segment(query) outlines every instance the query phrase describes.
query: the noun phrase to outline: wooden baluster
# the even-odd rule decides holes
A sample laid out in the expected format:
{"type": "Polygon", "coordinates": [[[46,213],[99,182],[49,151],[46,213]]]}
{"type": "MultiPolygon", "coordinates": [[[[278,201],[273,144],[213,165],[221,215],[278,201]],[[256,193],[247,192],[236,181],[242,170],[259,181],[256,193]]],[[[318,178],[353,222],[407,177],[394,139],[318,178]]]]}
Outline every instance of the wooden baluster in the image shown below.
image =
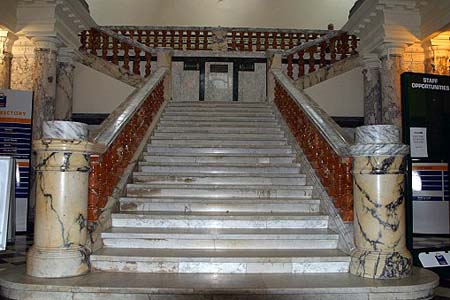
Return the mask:
{"type": "Polygon", "coordinates": [[[277,34],[278,33],[274,32],[272,34],[272,49],[277,49],[278,47],[277,38],[277,34]]]}
{"type": "Polygon", "coordinates": [[[352,35],[351,38],[351,55],[353,55],[357,54],[357,48],[358,44],[357,37],[354,35],[352,35]]]}
{"type": "Polygon", "coordinates": [[[231,45],[232,51],[235,51],[237,46],[236,43],[236,32],[234,31],[232,32],[231,41],[231,45]]]}
{"type": "Polygon", "coordinates": [[[288,46],[289,44],[289,49],[291,49],[295,46],[294,45],[293,33],[289,33],[289,42],[288,46]]]}
{"type": "Polygon", "coordinates": [[[318,49],[314,46],[309,48],[309,67],[308,72],[311,73],[315,71],[316,70],[315,65],[315,57],[316,49],[318,49]]]}
{"type": "Polygon", "coordinates": [[[97,31],[95,29],[91,29],[89,32],[89,53],[93,55],[97,56],[97,51],[95,43],[95,35],[97,31]]]}
{"type": "Polygon", "coordinates": [[[322,68],[326,66],[326,52],[327,44],[326,42],[322,42],[320,45],[320,68],[322,68]]]}
{"type": "Polygon", "coordinates": [[[335,38],[332,38],[330,41],[329,47],[330,49],[330,63],[331,65],[335,63],[336,61],[336,42],[335,38]]]}
{"type": "Polygon", "coordinates": [[[170,33],[170,47],[173,49],[175,49],[175,30],[171,30],[169,31],[170,33]]]}
{"type": "Polygon", "coordinates": [[[342,37],[340,36],[338,36],[336,42],[337,42],[337,46],[336,49],[337,47],[336,51],[338,55],[339,53],[339,58],[335,59],[337,60],[341,60],[342,58],[342,47],[343,49],[342,41],[342,37]]]}
{"type": "Polygon", "coordinates": [[[162,47],[167,47],[167,30],[162,30],[162,47]]]}
{"type": "Polygon", "coordinates": [[[244,32],[240,32],[240,36],[239,49],[240,51],[244,51],[245,49],[245,44],[244,37],[245,33],[244,32]]]}
{"type": "Polygon", "coordinates": [[[141,59],[140,55],[141,51],[138,47],[135,47],[134,50],[133,70],[133,73],[137,75],[140,75],[140,63],[141,59]]]}
{"type": "Polygon", "coordinates": [[[148,77],[151,73],[151,60],[152,58],[151,53],[147,52],[145,54],[146,59],[145,72],[145,77],[148,77]]]}
{"type": "Polygon", "coordinates": [[[284,50],[286,46],[285,41],[285,36],[286,34],[282,32],[281,34],[280,32],[281,39],[280,48],[284,50]]]}
{"type": "Polygon", "coordinates": [[[111,62],[116,65],[118,65],[118,64],[119,58],[118,60],[119,46],[118,41],[117,39],[113,37],[112,40],[112,58],[111,62]]]}
{"type": "Polygon", "coordinates": [[[253,32],[248,32],[248,51],[253,51],[253,32]]]}
{"type": "Polygon", "coordinates": [[[109,37],[106,33],[102,33],[102,59],[107,60],[109,45],[109,37]]]}
{"type": "Polygon", "coordinates": [[[208,48],[208,31],[204,30],[206,31],[203,31],[203,50],[207,50],[208,48]]]}
{"type": "Polygon", "coordinates": [[[287,74],[291,79],[295,79],[293,77],[293,56],[295,55],[291,54],[287,57],[288,59],[287,74]]]}
{"type": "Polygon", "coordinates": [[[161,33],[157,30],[153,31],[153,47],[155,48],[159,47],[159,33],[161,33]]]}
{"type": "Polygon", "coordinates": [[[257,32],[256,35],[256,51],[260,51],[261,49],[261,32],[257,32]]]}
{"type": "Polygon", "coordinates": [[[305,52],[303,50],[298,52],[298,78],[300,78],[304,76],[305,74],[304,57],[305,52]]]}
{"type": "Polygon", "coordinates": [[[83,51],[83,52],[87,50],[87,31],[85,30],[83,30],[80,35],[80,43],[81,45],[79,49],[81,50],[79,51],[83,51]]]}
{"type": "Polygon", "coordinates": [[[195,38],[195,50],[200,50],[200,31],[196,30],[195,32],[194,30],[195,38]]]}
{"type": "Polygon", "coordinates": [[[191,42],[191,31],[189,30],[185,31],[187,32],[187,50],[191,50],[192,49],[191,42]]]}
{"type": "Polygon", "coordinates": [[[124,50],[124,54],[123,59],[124,61],[123,66],[124,70],[125,68],[128,72],[130,67],[129,64],[130,60],[129,53],[129,48],[128,44],[122,43],[122,49],[124,50]]]}
{"type": "Polygon", "coordinates": [[[178,48],[179,50],[183,50],[183,39],[184,31],[180,30],[179,32],[178,30],[178,48]]]}
{"type": "Polygon", "coordinates": [[[267,51],[269,48],[269,32],[264,32],[264,51],[267,51]]]}
{"type": "Polygon", "coordinates": [[[342,51],[341,60],[346,58],[347,56],[348,58],[349,48],[349,37],[346,33],[342,35],[342,51]]]}

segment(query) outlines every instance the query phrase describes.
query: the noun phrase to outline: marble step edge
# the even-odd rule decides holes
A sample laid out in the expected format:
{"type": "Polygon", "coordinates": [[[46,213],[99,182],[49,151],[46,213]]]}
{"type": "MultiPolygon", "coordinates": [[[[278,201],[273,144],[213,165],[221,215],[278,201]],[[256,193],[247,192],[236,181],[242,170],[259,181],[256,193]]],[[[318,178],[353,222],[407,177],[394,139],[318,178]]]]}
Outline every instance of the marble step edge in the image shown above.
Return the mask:
{"type": "Polygon", "coordinates": [[[320,199],[309,198],[307,199],[280,198],[276,199],[264,198],[230,198],[226,197],[224,198],[212,197],[206,201],[205,198],[191,197],[125,197],[121,197],[120,200],[121,202],[132,201],[146,203],[186,203],[217,204],[252,204],[260,205],[271,204],[287,205],[302,204],[320,204],[320,199]]]}
{"type": "Polygon", "coordinates": [[[151,138],[151,140],[182,140],[205,141],[213,141],[217,140],[230,141],[242,140],[243,141],[262,141],[267,140],[286,141],[287,143],[287,138],[281,134],[248,134],[226,134],[222,133],[218,134],[197,134],[183,133],[171,134],[155,132],[155,134],[151,138]]]}
{"type": "Polygon", "coordinates": [[[251,117],[256,117],[260,116],[265,117],[270,117],[275,116],[274,110],[260,109],[256,111],[254,110],[230,109],[223,109],[219,110],[209,109],[168,109],[164,111],[163,116],[190,116],[194,117],[201,116],[228,116],[251,117]]]}
{"type": "Polygon", "coordinates": [[[244,128],[246,127],[236,127],[238,128],[230,127],[194,127],[196,128],[173,126],[160,126],[155,129],[155,133],[206,133],[217,134],[236,133],[240,133],[269,134],[284,135],[284,132],[279,128],[268,128],[250,127],[244,128]]]}
{"type": "MultiPolygon", "coordinates": [[[[284,151],[288,150],[292,151],[292,147],[289,145],[247,145],[225,146],[219,146],[221,145],[213,146],[205,146],[207,147],[200,145],[190,145],[185,147],[181,145],[176,145],[176,147],[170,147],[162,145],[157,145],[147,144],[147,150],[149,147],[156,148],[181,148],[179,149],[187,148],[191,148],[210,149],[214,150],[221,149],[235,149],[242,150],[240,149],[263,150],[267,149],[274,150],[279,150],[284,151]]],[[[150,152],[152,151],[147,151],[150,152]]]]}
{"type": "Polygon", "coordinates": [[[196,163],[186,162],[166,162],[162,163],[158,162],[153,162],[139,161],[139,166],[163,166],[168,167],[172,166],[181,167],[224,167],[249,168],[247,167],[254,168],[297,168],[302,167],[300,163],[244,163],[238,162],[240,163],[229,163],[219,162],[217,163],[213,162],[206,164],[199,165],[195,162],[196,163]]]}
{"type": "Polygon", "coordinates": [[[238,145],[236,146],[245,145],[243,146],[252,145],[261,145],[268,146],[266,145],[282,146],[287,145],[287,141],[276,140],[272,140],[268,141],[264,140],[207,140],[201,139],[203,140],[179,139],[170,139],[172,140],[164,139],[151,139],[149,145],[153,146],[159,145],[171,147],[175,147],[180,145],[185,146],[193,145],[198,146],[212,147],[217,146],[233,146],[238,145]]]}
{"type": "Polygon", "coordinates": [[[243,102],[221,101],[211,101],[209,102],[205,101],[199,102],[201,101],[173,101],[169,102],[168,107],[174,107],[185,106],[192,107],[196,106],[205,107],[214,107],[218,106],[233,107],[263,107],[270,108],[270,105],[266,103],[250,102],[243,102]]]}
{"type": "Polygon", "coordinates": [[[219,122],[203,121],[180,121],[172,120],[168,121],[160,120],[158,128],[165,126],[166,127],[189,127],[193,129],[200,127],[210,127],[214,128],[219,127],[225,129],[229,129],[235,127],[252,128],[273,129],[277,129],[281,128],[279,124],[274,122],[253,122],[255,121],[250,122],[240,121],[239,122],[233,121],[223,121],[219,122]]]}
{"type": "Polygon", "coordinates": [[[253,190],[277,191],[278,190],[310,191],[314,189],[314,187],[309,185],[260,185],[256,184],[246,185],[245,186],[232,184],[225,185],[219,184],[182,184],[174,185],[170,184],[136,183],[127,184],[127,189],[168,189],[205,190],[233,190],[235,189],[244,191],[253,190]]]}
{"type": "Polygon", "coordinates": [[[187,154],[181,153],[174,153],[156,154],[153,152],[144,151],[142,154],[143,157],[156,156],[161,157],[159,156],[168,157],[184,157],[188,158],[197,157],[204,158],[202,157],[215,158],[217,157],[222,158],[253,158],[263,159],[278,158],[289,158],[296,159],[296,155],[293,153],[234,153],[191,153],[187,154]]]}
{"type": "Polygon", "coordinates": [[[190,172],[165,175],[156,175],[150,172],[142,172],[136,171],[138,172],[133,172],[133,176],[144,176],[167,177],[171,178],[176,177],[184,177],[207,178],[221,177],[228,178],[226,177],[238,178],[244,178],[250,176],[254,178],[258,178],[277,179],[288,178],[292,179],[293,178],[306,179],[306,174],[302,174],[280,173],[265,174],[259,173],[255,174],[251,173],[227,174],[218,174],[216,173],[204,175],[205,174],[188,173],[190,172]]]}

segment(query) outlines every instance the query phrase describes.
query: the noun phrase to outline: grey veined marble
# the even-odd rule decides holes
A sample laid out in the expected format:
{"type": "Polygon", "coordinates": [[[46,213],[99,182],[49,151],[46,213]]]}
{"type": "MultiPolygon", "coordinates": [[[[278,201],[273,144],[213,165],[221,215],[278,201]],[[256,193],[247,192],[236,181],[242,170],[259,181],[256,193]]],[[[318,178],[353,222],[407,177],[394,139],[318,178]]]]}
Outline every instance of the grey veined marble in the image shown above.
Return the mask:
{"type": "Polygon", "coordinates": [[[356,133],[356,143],[350,147],[350,152],[352,156],[389,155],[387,156],[406,155],[409,153],[409,146],[402,144],[400,140],[400,131],[398,127],[393,125],[371,125],[367,126],[362,126],[357,128],[356,133]]]}
{"type": "Polygon", "coordinates": [[[83,123],[66,121],[47,121],[43,123],[43,139],[62,139],[73,140],[71,139],[78,140],[87,140],[89,136],[88,125],[83,123]]]}

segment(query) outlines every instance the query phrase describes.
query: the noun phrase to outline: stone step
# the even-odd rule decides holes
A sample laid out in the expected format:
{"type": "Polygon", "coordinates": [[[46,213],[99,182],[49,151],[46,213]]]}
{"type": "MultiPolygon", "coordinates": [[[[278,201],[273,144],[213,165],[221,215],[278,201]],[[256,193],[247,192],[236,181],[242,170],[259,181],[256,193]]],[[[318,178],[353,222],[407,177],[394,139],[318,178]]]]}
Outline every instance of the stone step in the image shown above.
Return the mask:
{"type": "Polygon", "coordinates": [[[248,102],[243,102],[221,101],[202,102],[180,101],[171,101],[168,106],[169,108],[180,107],[198,107],[209,108],[216,107],[239,108],[270,108],[270,105],[268,103],[248,102]]]}
{"type": "Polygon", "coordinates": [[[252,127],[265,128],[280,128],[280,125],[274,121],[244,121],[246,120],[238,121],[211,121],[189,120],[160,120],[159,125],[161,127],[186,127],[190,128],[201,127],[213,127],[232,128],[241,127],[248,128],[252,127]]]}
{"type": "Polygon", "coordinates": [[[339,235],[327,229],[216,229],[156,228],[127,228],[115,227],[101,234],[105,246],[109,248],[184,249],[269,249],[336,249],[339,235]]]}
{"type": "Polygon", "coordinates": [[[151,153],[145,152],[143,154],[143,160],[147,162],[178,163],[183,163],[181,162],[190,163],[202,164],[215,163],[246,163],[269,164],[277,163],[278,164],[286,164],[294,162],[296,158],[295,155],[262,155],[258,156],[222,155],[218,154],[217,156],[213,154],[209,156],[203,155],[155,155],[151,153]]]}
{"type": "Polygon", "coordinates": [[[250,145],[237,147],[238,146],[232,147],[196,147],[192,146],[188,147],[181,146],[175,147],[159,146],[155,146],[151,145],[147,147],[147,151],[155,155],[162,154],[166,155],[169,154],[180,154],[184,155],[197,154],[240,154],[238,155],[247,154],[251,155],[258,154],[265,154],[269,155],[274,154],[292,154],[293,152],[291,146],[260,146],[262,145],[254,146],[250,145]]]}
{"type": "Polygon", "coordinates": [[[155,131],[155,133],[182,133],[201,134],[205,133],[216,134],[234,134],[238,133],[247,134],[265,134],[284,135],[284,134],[279,127],[266,128],[252,127],[246,127],[242,126],[238,127],[220,127],[216,126],[200,127],[189,127],[169,126],[167,125],[162,127],[160,125],[155,131]]]}
{"type": "Polygon", "coordinates": [[[284,213],[282,212],[293,213],[319,212],[320,206],[320,200],[316,199],[286,199],[280,198],[276,199],[264,198],[220,198],[216,197],[208,198],[203,197],[199,198],[195,197],[164,197],[136,198],[124,197],[120,199],[120,208],[122,212],[155,211],[193,212],[220,212],[224,213],[231,212],[240,213],[238,212],[255,213],[284,213]]]}
{"type": "Polygon", "coordinates": [[[165,115],[161,117],[161,122],[179,121],[184,121],[207,122],[268,122],[276,124],[276,120],[275,116],[250,116],[252,117],[246,116],[228,116],[223,114],[219,116],[214,115],[210,116],[211,115],[205,113],[200,116],[182,115],[165,115]]]}
{"type": "Polygon", "coordinates": [[[200,165],[191,163],[164,163],[138,162],[139,171],[144,172],[151,172],[155,174],[168,174],[187,173],[185,172],[206,174],[213,173],[232,174],[247,173],[254,174],[252,173],[261,174],[261,173],[268,174],[279,174],[281,173],[300,174],[300,164],[273,164],[269,165],[265,164],[258,165],[254,164],[237,163],[231,164],[219,163],[215,164],[213,163],[200,165]]]}
{"type": "Polygon", "coordinates": [[[172,184],[176,185],[181,184],[203,184],[226,185],[250,185],[254,184],[261,185],[306,185],[306,176],[298,174],[272,174],[268,175],[264,174],[252,174],[248,173],[230,174],[211,174],[205,175],[188,173],[179,173],[171,175],[155,175],[154,173],[136,172],[133,175],[133,181],[136,183],[172,184]]]}
{"type": "Polygon", "coordinates": [[[194,115],[201,114],[211,114],[209,113],[218,114],[225,114],[246,115],[258,115],[262,114],[269,115],[273,115],[274,111],[270,108],[245,108],[235,107],[237,108],[229,107],[217,107],[213,108],[195,107],[167,107],[164,112],[166,114],[176,115],[178,114],[185,115],[185,113],[194,115]]]}
{"type": "Polygon", "coordinates": [[[317,228],[328,228],[328,216],[320,213],[254,213],[256,212],[246,213],[242,212],[236,213],[208,212],[182,213],[174,212],[128,212],[126,213],[112,214],[112,227],[119,227],[163,228],[237,228],[258,229],[317,228]]]}
{"type": "Polygon", "coordinates": [[[265,145],[265,146],[269,145],[280,146],[287,145],[287,142],[282,140],[245,140],[241,139],[237,140],[222,140],[218,139],[216,140],[200,139],[196,140],[190,139],[157,139],[151,138],[151,145],[175,146],[182,145],[187,146],[194,145],[198,147],[204,147],[227,146],[255,145],[257,146],[260,145],[265,145]]]}
{"type": "Polygon", "coordinates": [[[187,132],[181,133],[175,133],[161,132],[157,131],[152,137],[152,140],[181,140],[179,139],[188,140],[237,140],[249,140],[253,141],[257,140],[270,141],[282,141],[287,142],[287,138],[281,133],[275,134],[256,134],[234,133],[191,133],[187,132]]]}
{"type": "Polygon", "coordinates": [[[203,273],[224,274],[228,273],[241,274],[264,273],[325,273],[348,272],[349,257],[339,250],[210,250],[135,249],[104,248],[91,256],[91,263],[94,271],[149,273],[203,273]]]}
{"type": "Polygon", "coordinates": [[[306,199],[311,198],[313,186],[303,186],[281,185],[277,186],[251,185],[241,186],[243,185],[203,185],[197,184],[193,185],[185,184],[181,185],[153,184],[127,184],[127,197],[149,197],[153,196],[176,197],[210,197],[251,198],[268,198],[272,199],[285,198],[306,199]]]}

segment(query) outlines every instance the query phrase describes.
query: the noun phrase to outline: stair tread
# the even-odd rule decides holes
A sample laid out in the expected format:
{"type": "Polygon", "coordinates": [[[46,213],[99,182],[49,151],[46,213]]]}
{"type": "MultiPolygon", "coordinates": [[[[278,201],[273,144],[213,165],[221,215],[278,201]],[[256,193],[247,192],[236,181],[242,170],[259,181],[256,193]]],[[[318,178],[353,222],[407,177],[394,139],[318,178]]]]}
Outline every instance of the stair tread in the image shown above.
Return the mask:
{"type": "Polygon", "coordinates": [[[212,197],[209,199],[206,197],[197,198],[199,197],[134,197],[121,197],[120,200],[123,201],[129,200],[131,201],[154,202],[180,202],[187,201],[192,202],[211,203],[222,203],[226,204],[228,202],[248,203],[252,202],[269,203],[277,203],[281,204],[288,203],[315,203],[320,202],[320,199],[315,199],[307,198],[309,199],[279,198],[275,199],[267,198],[250,198],[252,197],[245,198],[233,197],[235,198],[223,197],[224,198],[216,197],[212,197]]]}
{"type": "Polygon", "coordinates": [[[295,154],[277,153],[272,154],[268,154],[256,153],[255,154],[249,153],[191,153],[187,154],[183,153],[169,153],[158,155],[160,154],[155,154],[151,152],[143,152],[144,157],[145,156],[168,156],[173,157],[171,156],[182,157],[206,157],[204,156],[211,157],[249,157],[266,158],[270,158],[275,157],[273,158],[283,157],[296,158],[295,154]]]}
{"type": "Polygon", "coordinates": [[[146,211],[138,211],[136,212],[128,212],[114,213],[112,214],[113,218],[120,218],[124,219],[141,217],[144,218],[155,217],[179,219],[191,218],[192,219],[199,218],[208,219],[206,218],[239,219],[277,219],[275,218],[284,219],[328,219],[328,215],[322,213],[312,212],[304,213],[297,212],[293,213],[285,212],[281,213],[251,212],[186,212],[160,211],[154,211],[150,212],[146,211]]]}
{"type": "Polygon", "coordinates": [[[177,187],[172,184],[162,184],[148,183],[142,182],[144,183],[133,183],[127,184],[127,188],[140,188],[147,187],[152,189],[161,188],[174,189],[178,188],[183,189],[215,189],[213,188],[222,189],[238,189],[242,190],[255,189],[274,190],[278,189],[301,190],[312,190],[314,186],[304,185],[267,185],[250,184],[242,186],[242,185],[229,184],[225,185],[221,184],[179,184],[177,187]]]}
{"type": "Polygon", "coordinates": [[[254,162],[248,163],[241,163],[213,162],[205,163],[200,165],[196,163],[192,162],[154,162],[140,161],[138,165],[145,166],[177,166],[200,167],[244,167],[249,168],[247,167],[262,168],[297,168],[301,165],[297,163],[252,163],[254,162]]]}
{"type": "Polygon", "coordinates": [[[103,248],[91,255],[91,260],[112,260],[115,258],[120,260],[124,259],[131,260],[147,260],[151,261],[164,259],[175,260],[186,260],[190,259],[194,260],[211,259],[229,259],[234,260],[236,259],[250,261],[259,261],[262,259],[281,259],[284,261],[315,261],[319,262],[332,261],[341,261],[346,262],[350,260],[349,256],[340,250],[334,249],[294,249],[292,250],[278,249],[273,250],[269,249],[258,249],[254,250],[240,249],[221,249],[217,250],[201,249],[197,250],[185,249],[159,249],[137,248],[130,249],[128,248],[103,248]]]}
{"type": "Polygon", "coordinates": [[[183,172],[178,173],[174,174],[164,175],[157,175],[151,172],[134,172],[132,176],[154,176],[177,177],[193,177],[197,178],[212,177],[246,177],[277,178],[306,178],[305,174],[281,173],[244,173],[246,172],[234,174],[226,173],[219,173],[203,174],[183,172]]]}

